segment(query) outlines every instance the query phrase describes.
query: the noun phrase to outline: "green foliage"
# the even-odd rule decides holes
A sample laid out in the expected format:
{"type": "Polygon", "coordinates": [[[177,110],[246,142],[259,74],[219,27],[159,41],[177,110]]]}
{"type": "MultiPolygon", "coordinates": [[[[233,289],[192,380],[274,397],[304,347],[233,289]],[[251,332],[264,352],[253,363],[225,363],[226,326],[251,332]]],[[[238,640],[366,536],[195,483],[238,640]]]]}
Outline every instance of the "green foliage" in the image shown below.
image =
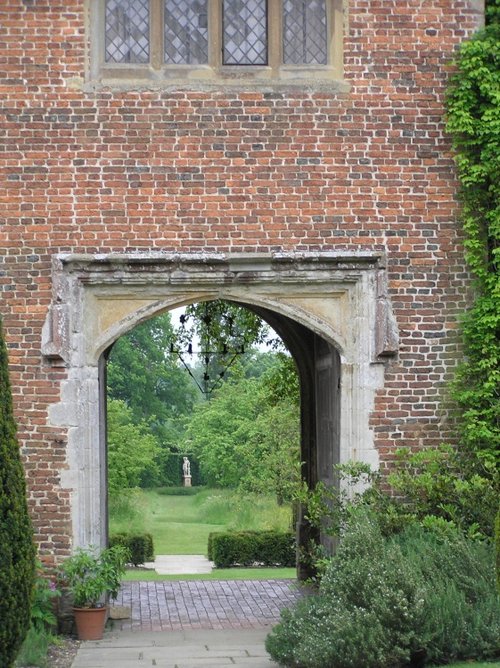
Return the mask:
{"type": "Polygon", "coordinates": [[[31,624],[27,634],[16,658],[16,666],[36,666],[40,668],[46,668],[48,664],[47,656],[49,647],[56,639],[53,633],[57,623],[57,619],[54,610],[54,601],[60,594],[55,585],[48,577],[41,564],[38,560],[36,577],[34,582],[31,612],[31,624]]]}
{"type": "Polygon", "coordinates": [[[336,555],[331,561],[322,581],[320,593],[301,602],[294,610],[282,612],[282,623],[274,628],[266,642],[266,647],[274,660],[288,666],[351,668],[358,666],[373,668],[401,665],[410,659],[415,639],[414,627],[422,613],[421,593],[398,546],[387,544],[376,525],[365,518],[356,518],[345,534],[336,555]]]}
{"type": "Polygon", "coordinates": [[[2,325],[0,320],[0,593],[0,665],[10,668],[30,625],[31,598],[35,572],[35,549],[32,536],[32,528],[28,513],[25,480],[16,435],[8,368],[7,350],[3,336],[2,325]]]}
{"type": "Polygon", "coordinates": [[[496,563],[497,585],[500,593],[500,509],[499,509],[496,516],[495,527],[495,536],[496,558],[496,563]]]}
{"type": "Polygon", "coordinates": [[[448,112],[447,130],[451,133],[461,187],[462,215],[465,234],[466,259],[476,279],[476,301],[463,319],[463,334],[466,360],[459,369],[455,385],[455,396],[462,409],[462,439],[469,452],[481,462],[492,467],[499,463],[500,423],[500,178],[500,54],[500,12],[498,2],[490,2],[488,8],[488,25],[462,46],[457,61],[457,72],[452,80],[447,102],[448,112]]]}
{"type": "Polygon", "coordinates": [[[291,517],[291,511],[290,506],[278,505],[276,499],[271,495],[267,495],[251,493],[243,493],[233,490],[226,490],[208,489],[194,499],[200,517],[211,524],[227,526],[230,530],[276,530],[283,531],[290,529],[291,517]]]}
{"type": "Polygon", "coordinates": [[[285,397],[281,397],[267,387],[267,379],[282,362],[283,358],[276,357],[274,367],[265,372],[261,378],[246,378],[241,368],[235,370],[232,377],[215,393],[210,401],[196,406],[186,433],[185,449],[193,452],[199,460],[203,478],[209,486],[236,488],[246,492],[264,493],[275,493],[280,502],[290,500],[292,490],[298,483],[300,476],[299,447],[300,427],[298,406],[285,397]]]}
{"type": "Polygon", "coordinates": [[[208,544],[208,558],[213,561],[217,568],[226,568],[234,566],[251,566],[255,565],[272,566],[294,566],[296,557],[295,536],[291,532],[267,531],[241,531],[239,532],[214,532],[209,535],[208,544]]]}
{"type": "Polygon", "coordinates": [[[156,441],[145,422],[134,424],[131,409],[122,401],[111,399],[108,403],[108,488],[111,495],[117,494],[120,490],[140,486],[145,479],[156,478],[158,471],[156,456],[158,450],[156,441]]]}
{"type": "Polygon", "coordinates": [[[37,575],[34,582],[31,611],[31,627],[33,627],[38,631],[51,631],[55,628],[57,621],[54,611],[54,600],[61,595],[54,583],[50,581],[40,562],[37,562],[37,575]]]}
{"type": "Polygon", "coordinates": [[[135,566],[154,560],[154,544],[152,535],[148,533],[142,533],[138,534],[130,533],[126,533],[112,534],[109,539],[109,547],[113,547],[119,545],[127,549],[129,556],[129,562],[135,566]]]}
{"type": "Polygon", "coordinates": [[[406,449],[399,450],[396,454],[398,459],[394,469],[388,477],[388,481],[392,487],[405,501],[404,505],[395,502],[391,505],[394,511],[420,521],[430,521],[429,516],[447,521],[471,537],[492,536],[500,489],[500,477],[498,471],[480,473],[468,469],[460,452],[453,448],[444,445],[439,448],[412,453],[406,449]]]}
{"type": "Polygon", "coordinates": [[[424,605],[423,614],[416,628],[419,646],[425,648],[427,660],[438,664],[461,658],[492,658],[500,653],[498,642],[500,635],[500,599],[495,590],[494,581],[494,550],[489,543],[466,538],[456,531],[443,533],[439,530],[425,531],[414,525],[392,540],[399,545],[406,560],[410,563],[415,578],[422,582],[424,605]]]}
{"type": "Polygon", "coordinates": [[[48,631],[44,629],[38,629],[31,625],[18,654],[15,663],[16,667],[20,668],[28,666],[31,668],[35,666],[39,668],[48,668],[48,651],[50,646],[54,640],[54,636],[48,631]]]}
{"type": "Polygon", "coordinates": [[[323,668],[328,665],[337,668],[382,668],[405,665],[411,660],[446,662],[454,658],[491,657],[498,649],[500,602],[493,589],[492,551],[486,545],[465,539],[456,532],[450,540],[414,526],[394,538],[385,538],[374,516],[361,512],[359,508],[351,514],[336,555],[330,560],[318,593],[303,600],[292,610],[282,612],[282,622],[269,635],[265,644],[273,659],[284,665],[305,668],[323,668]]]}
{"type": "Polygon", "coordinates": [[[170,353],[170,346],[175,340],[175,334],[171,323],[170,314],[165,313],[139,325],[116,341],[109,356],[108,367],[108,393],[110,398],[123,401],[132,410],[132,421],[136,424],[146,423],[159,444],[175,444],[185,415],[189,414],[197,397],[196,390],[188,375],[181,367],[176,356],[170,353]]]}
{"type": "Polygon", "coordinates": [[[101,551],[79,549],[63,563],[61,569],[62,585],[68,587],[73,597],[74,607],[101,607],[104,595],[109,594],[112,599],[116,598],[120,586],[121,578],[125,571],[125,567],[130,558],[129,550],[121,545],[116,545],[101,551]]]}

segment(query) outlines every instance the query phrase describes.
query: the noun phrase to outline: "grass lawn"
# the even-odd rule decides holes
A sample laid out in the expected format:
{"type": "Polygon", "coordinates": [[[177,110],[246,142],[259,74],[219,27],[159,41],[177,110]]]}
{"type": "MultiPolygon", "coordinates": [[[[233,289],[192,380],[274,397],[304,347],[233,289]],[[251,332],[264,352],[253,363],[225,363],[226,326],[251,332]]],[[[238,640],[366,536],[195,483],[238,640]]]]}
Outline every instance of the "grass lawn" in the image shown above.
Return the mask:
{"type": "Polygon", "coordinates": [[[232,568],[230,569],[215,569],[212,573],[196,574],[162,575],[150,570],[134,569],[128,570],[123,578],[124,581],[175,581],[198,580],[256,580],[279,579],[296,579],[296,570],[293,568],[232,568]]]}
{"type": "Polygon", "coordinates": [[[195,554],[206,555],[209,534],[214,531],[224,531],[228,529],[269,529],[273,528],[286,530],[290,524],[290,508],[277,505],[273,498],[260,496],[240,497],[230,490],[215,490],[205,489],[198,494],[191,496],[173,496],[163,495],[154,490],[139,490],[133,495],[131,503],[122,505],[113,512],[113,503],[111,503],[110,522],[110,533],[125,532],[148,532],[153,535],[156,554],[195,554]]]}

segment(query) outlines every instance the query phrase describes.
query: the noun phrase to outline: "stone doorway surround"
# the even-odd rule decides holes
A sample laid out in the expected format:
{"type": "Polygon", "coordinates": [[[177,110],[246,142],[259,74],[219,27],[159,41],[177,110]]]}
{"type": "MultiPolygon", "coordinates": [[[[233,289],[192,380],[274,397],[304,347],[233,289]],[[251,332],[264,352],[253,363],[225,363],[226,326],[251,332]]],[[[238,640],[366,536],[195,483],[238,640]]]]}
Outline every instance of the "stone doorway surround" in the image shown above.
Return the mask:
{"type": "Polygon", "coordinates": [[[340,433],[339,462],[354,460],[369,462],[376,469],[378,457],[369,423],[376,390],[384,385],[384,361],[397,353],[397,330],[388,299],[385,257],[381,252],[343,253],[339,252],[297,253],[224,254],[216,253],[162,253],[91,255],[67,254],[53,257],[53,298],[43,331],[42,352],[52,365],[66,367],[66,377],[61,384],[60,402],[49,406],[49,422],[68,431],[66,468],[61,471],[61,487],[70,491],[72,502],[72,548],[105,544],[107,537],[105,415],[105,352],[122,335],[140,323],[162,312],[195,302],[223,299],[297,323],[325,341],[337,351],[340,359],[340,433]]]}

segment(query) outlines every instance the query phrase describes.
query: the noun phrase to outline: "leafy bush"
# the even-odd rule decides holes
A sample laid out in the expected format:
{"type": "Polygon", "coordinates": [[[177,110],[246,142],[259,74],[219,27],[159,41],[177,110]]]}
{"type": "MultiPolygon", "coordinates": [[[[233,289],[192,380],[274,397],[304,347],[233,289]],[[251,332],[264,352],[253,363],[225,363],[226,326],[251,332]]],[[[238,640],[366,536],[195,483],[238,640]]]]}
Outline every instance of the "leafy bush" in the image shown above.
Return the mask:
{"type": "Polygon", "coordinates": [[[384,538],[376,520],[368,514],[357,511],[353,513],[336,555],[331,559],[321,583],[319,593],[300,602],[295,609],[282,612],[282,622],[267,637],[266,646],[273,659],[285,665],[307,668],[323,668],[328,665],[337,668],[381,668],[404,665],[412,659],[442,662],[460,658],[491,657],[498,649],[497,641],[500,630],[500,602],[494,587],[493,553],[488,545],[468,540],[456,532],[449,538],[415,526],[392,538],[384,538]]]}
{"type": "Polygon", "coordinates": [[[392,539],[399,544],[406,559],[410,562],[416,577],[424,583],[424,614],[417,629],[420,645],[425,649],[428,660],[439,664],[461,658],[490,658],[500,651],[498,640],[500,636],[500,599],[495,589],[494,558],[493,546],[487,542],[468,539],[458,532],[424,531],[416,525],[392,539]]]}
{"type": "Polygon", "coordinates": [[[120,400],[110,399],[107,404],[108,444],[108,487],[111,496],[123,489],[140,487],[144,479],[156,479],[158,468],[156,460],[158,452],[158,445],[148,425],[145,421],[134,423],[132,410],[125,402],[120,400]]]}
{"type": "Polygon", "coordinates": [[[499,488],[500,479],[498,472],[469,468],[460,451],[449,446],[443,445],[439,448],[413,453],[406,449],[399,449],[396,454],[398,458],[394,470],[387,478],[391,486],[404,500],[404,504],[393,504],[393,509],[422,521],[426,516],[435,516],[451,522],[466,534],[482,536],[492,536],[496,512],[498,508],[499,488]]]}
{"type": "Polygon", "coordinates": [[[496,556],[496,564],[497,584],[500,592],[500,509],[496,515],[495,530],[495,534],[496,556]]]}
{"type": "Polygon", "coordinates": [[[32,528],[28,513],[25,480],[16,434],[8,369],[7,351],[0,322],[0,621],[0,665],[5,668],[10,668],[30,625],[31,596],[35,570],[35,551],[32,528]]]}
{"type": "Polygon", "coordinates": [[[54,613],[54,600],[60,596],[60,592],[52,582],[48,578],[44,572],[42,564],[38,561],[37,568],[38,572],[34,583],[31,610],[31,626],[38,631],[52,631],[57,623],[57,619],[54,613]]]}
{"type": "Polygon", "coordinates": [[[99,551],[92,549],[86,550],[81,548],[76,550],[74,554],[65,561],[61,567],[62,585],[68,587],[73,597],[73,603],[75,607],[86,607],[93,608],[102,606],[102,598],[108,594],[112,599],[116,599],[121,582],[121,578],[125,570],[125,566],[130,557],[127,549],[119,545],[99,551]]]}
{"type": "Polygon", "coordinates": [[[27,634],[16,658],[16,666],[36,666],[43,668],[47,666],[47,654],[50,645],[56,641],[54,631],[57,621],[54,611],[54,599],[60,595],[54,584],[50,582],[43,569],[42,564],[37,562],[37,574],[34,584],[31,611],[31,624],[27,634]]]}
{"type": "Polygon", "coordinates": [[[16,660],[15,665],[20,668],[36,666],[40,668],[48,668],[48,663],[47,657],[49,646],[54,642],[54,636],[49,632],[44,629],[38,629],[31,625],[18,654],[16,660]]]}
{"type": "Polygon", "coordinates": [[[208,546],[208,558],[214,562],[216,567],[225,568],[238,565],[243,566],[259,565],[270,566],[293,566],[295,562],[295,536],[290,532],[266,531],[242,531],[240,532],[214,532],[209,535],[208,546]]]}
{"type": "Polygon", "coordinates": [[[126,533],[120,533],[110,536],[109,541],[110,548],[116,545],[120,545],[128,549],[130,556],[130,562],[135,566],[154,560],[154,546],[152,534],[147,533],[138,534],[126,533]]]}

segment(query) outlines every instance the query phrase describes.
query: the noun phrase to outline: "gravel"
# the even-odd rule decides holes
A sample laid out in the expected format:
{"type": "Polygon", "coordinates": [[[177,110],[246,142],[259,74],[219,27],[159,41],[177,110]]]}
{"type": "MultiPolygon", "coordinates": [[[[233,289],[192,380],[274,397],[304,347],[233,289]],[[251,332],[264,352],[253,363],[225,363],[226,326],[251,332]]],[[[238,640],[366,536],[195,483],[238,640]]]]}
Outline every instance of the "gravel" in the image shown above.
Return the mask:
{"type": "Polygon", "coordinates": [[[48,655],[48,662],[47,664],[48,668],[70,668],[77,653],[80,642],[70,637],[60,637],[60,644],[51,646],[48,655]]]}

